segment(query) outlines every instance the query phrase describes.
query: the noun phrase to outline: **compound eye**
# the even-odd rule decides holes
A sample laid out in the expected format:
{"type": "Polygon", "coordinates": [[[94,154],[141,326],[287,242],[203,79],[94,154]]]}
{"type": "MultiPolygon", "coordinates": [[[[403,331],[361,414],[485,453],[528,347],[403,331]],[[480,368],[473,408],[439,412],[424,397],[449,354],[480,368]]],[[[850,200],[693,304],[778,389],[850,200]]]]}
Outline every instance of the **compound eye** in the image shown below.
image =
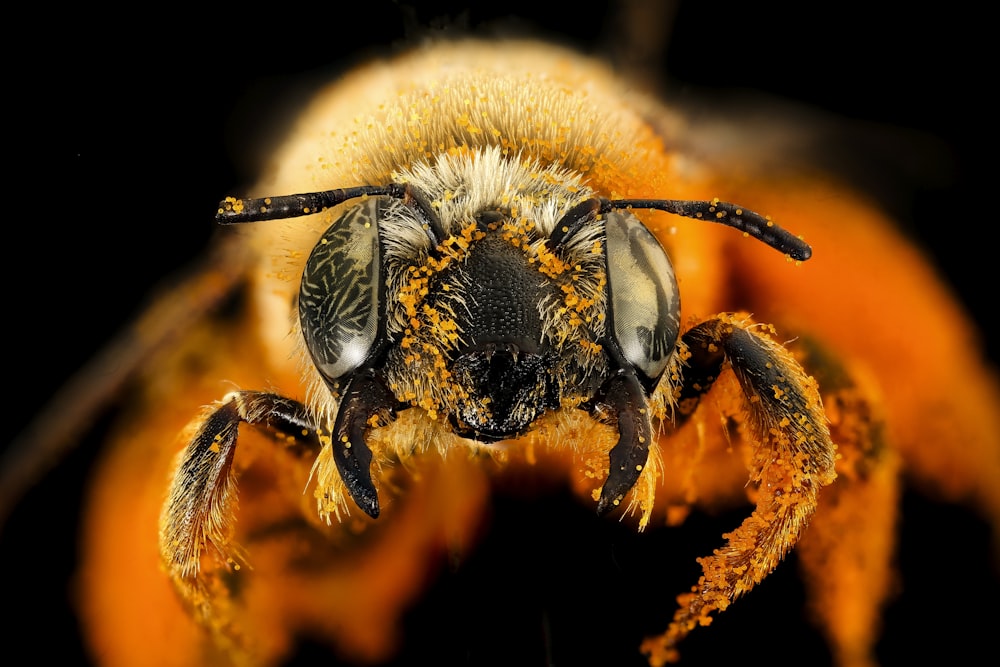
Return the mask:
{"type": "Polygon", "coordinates": [[[378,338],[382,300],[381,248],[379,240],[378,217],[381,200],[373,197],[349,209],[328,228],[312,251],[306,263],[301,282],[299,298],[299,314],[301,327],[308,349],[317,368],[332,388],[336,389],[337,382],[363,365],[378,338]]]}
{"type": "Polygon", "coordinates": [[[614,337],[628,362],[643,375],[647,389],[654,386],[670,361],[679,333],[679,297],[673,267],[663,248],[649,230],[635,217],[628,212],[610,211],[605,217],[609,304],[614,337]]]}

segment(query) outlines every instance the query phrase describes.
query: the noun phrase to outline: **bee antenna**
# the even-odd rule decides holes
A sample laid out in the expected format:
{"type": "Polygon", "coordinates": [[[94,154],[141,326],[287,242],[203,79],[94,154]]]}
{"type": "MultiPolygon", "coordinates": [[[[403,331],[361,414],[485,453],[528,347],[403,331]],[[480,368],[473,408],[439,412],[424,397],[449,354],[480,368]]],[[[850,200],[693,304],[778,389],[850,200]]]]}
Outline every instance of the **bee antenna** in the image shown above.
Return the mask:
{"type": "Polygon", "coordinates": [[[601,213],[616,209],[629,209],[634,208],[658,210],[686,217],[723,224],[735,228],[796,260],[805,261],[812,256],[812,248],[800,238],[776,224],[769,218],[738,205],[714,199],[710,201],[621,199],[611,200],[600,198],[601,213]]]}
{"type": "Polygon", "coordinates": [[[434,248],[445,238],[441,221],[424,195],[418,190],[407,184],[390,183],[386,185],[370,185],[308,193],[272,197],[240,199],[229,196],[220,203],[215,218],[217,223],[225,225],[251,223],[305,216],[321,212],[355,198],[370,196],[386,196],[399,199],[416,210],[426,223],[426,231],[434,248]]]}
{"type": "Polygon", "coordinates": [[[251,223],[298,217],[315,214],[338,205],[350,199],[367,196],[389,196],[403,198],[396,190],[397,186],[391,184],[387,186],[362,186],[318,192],[271,197],[242,199],[229,197],[220,202],[215,221],[222,225],[251,223]]]}

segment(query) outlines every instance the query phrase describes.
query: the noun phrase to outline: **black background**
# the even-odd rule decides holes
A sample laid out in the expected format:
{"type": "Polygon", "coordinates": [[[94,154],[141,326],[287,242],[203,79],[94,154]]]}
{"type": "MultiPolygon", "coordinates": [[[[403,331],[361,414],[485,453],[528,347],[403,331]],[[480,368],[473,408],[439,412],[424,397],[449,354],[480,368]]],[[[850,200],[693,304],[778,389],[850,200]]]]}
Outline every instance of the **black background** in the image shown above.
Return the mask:
{"type": "MultiPolygon", "coordinates": [[[[8,339],[6,441],[17,433],[53,391],[139,308],[152,287],[199,253],[210,237],[216,202],[254,179],[254,156],[240,147],[301,101],[312,83],[368,55],[385,53],[422,33],[522,34],[556,39],[598,54],[616,37],[613,5],[570,6],[538,16],[540,3],[507,2],[479,10],[446,3],[399,4],[376,0],[316,13],[290,3],[223,14],[147,5],[139,15],[89,7],[9,26],[29,39],[9,60],[5,265],[8,339]]],[[[987,113],[985,17],[950,5],[925,14],[899,13],[871,3],[816,3],[783,10],[736,2],[680,2],[664,55],[665,85],[682,101],[711,98],[727,105],[749,90],[809,105],[840,120],[856,177],[897,216],[981,324],[992,359],[997,359],[996,329],[989,314],[993,248],[988,241],[995,169],[979,163],[995,144],[987,113]]],[[[547,499],[500,498],[491,537],[458,575],[447,576],[410,618],[411,662],[420,654],[443,664],[511,663],[528,664],[640,664],[633,647],[639,637],[662,629],[673,610],[673,597],[698,575],[692,559],[709,552],[741,516],[695,517],[684,533],[661,531],[635,538],[626,527],[592,518],[591,510],[558,495],[547,499]],[[639,572],[644,558],[677,566],[677,580],[652,582],[634,599],[572,585],[606,571],[609,589],[639,572]]],[[[966,511],[907,492],[901,538],[902,593],[889,608],[879,654],[888,666],[918,657],[958,662],[990,650],[1000,586],[987,554],[988,528],[966,511]],[[968,608],[981,600],[988,608],[977,615],[968,608]]],[[[23,590],[16,619],[2,625],[6,650],[29,650],[35,659],[75,655],[72,617],[64,606],[59,581],[71,564],[75,502],[60,497],[56,514],[36,492],[0,537],[0,569],[10,591],[23,590]],[[27,642],[28,630],[44,627],[61,641],[27,642]]],[[[793,555],[765,584],[683,645],[686,665],[755,655],[775,664],[825,664],[825,646],[804,621],[793,555]],[[795,638],[795,651],[770,655],[769,635],[795,638]]],[[[61,474],[83,479],[88,453],[77,453],[61,474]]]]}

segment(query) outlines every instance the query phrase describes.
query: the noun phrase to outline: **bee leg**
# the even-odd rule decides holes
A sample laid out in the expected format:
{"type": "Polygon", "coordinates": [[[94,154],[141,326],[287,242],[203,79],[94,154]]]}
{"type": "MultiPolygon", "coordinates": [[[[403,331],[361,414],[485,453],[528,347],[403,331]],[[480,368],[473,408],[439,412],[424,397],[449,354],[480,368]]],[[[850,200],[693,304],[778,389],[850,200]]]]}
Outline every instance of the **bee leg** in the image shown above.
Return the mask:
{"type": "Polygon", "coordinates": [[[334,425],[332,448],[333,457],[339,473],[350,495],[360,509],[374,519],[380,515],[379,499],[371,476],[372,453],[365,441],[365,435],[373,425],[373,419],[385,415],[393,420],[399,403],[392,392],[371,370],[353,376],[346,391],[334,425]]]}
{"type": "Polygon", "coordinates": [[[900,461],[896,448],[891,445],[883,408],[883,400],[876,381],[861,367],[850,366],[813,339],[804,338],[798,347],[806,352],[802,364],[817,378],[838,450],[836,483],[824,492],[823,500],[796,550],[805,575],[806,591],[815,619],[829,640],[834,658],[833,664],[842,667],[870,666],[875,664],[874,647],[878,634],[882,607],[892,592],[895,533],[900,493],[900,461]]]}
{"type": "MultiPolygon", "coordinates": [[[[835,452],[816,384],[782,346],[763,333],[761,326],[729,315],[721,315],[691,328],[681,340],[690,353],[691,372],[685,381],[688,403],[697,401],[722,368],[720,354],[730,366],[744,394],[747,435],[751,444],[750,479],[756,486],[756,509],[737,529],[726,535],[727,542],[710,556],[698,560],[704,572],[691,591],[678,597],[680,606],[665,634],[647,639],[641,647],[655,666],[677,659],[676,644],[698,625],[709,624],[713,611],[722,611],[771,572],[794,544],[816,509],[819,489],[833,481],[835,452]]],[[[694,406],[686,405],[688,415],[694,406]]]]}
{"type": "Polygon", "coordinates": [[[602,488],[597,510],[599,514],[603,514],[618,506],[624,497],[634,486],[647,462],[651,432],[650,416],[644,391],[635,375],[630,373],[619,373],[608,380],[602,388],[596,407],[614,414],[619,434],[618,443],[609,451],[610,465],[608,478],[602,488]]]}
{"type": "Polygon", "coordinates": [[[318,451],[320,446],[315,426],[305,406],[298,402],[272,393],[239,390],[228,395],[220,406],[203,420],[192,440],[183,451],[173,477],[168,497],[160,517],[160,552],[172,578],[181,589],[198,590],[202,553],[210,545],[228,567],[240,560],[238,550],[231,542],[236,496],[235,474],[232,467],[237,441],[238,427],[241,422],[268,428],[282,435],[295,446],[306,446],[318,451]]]}

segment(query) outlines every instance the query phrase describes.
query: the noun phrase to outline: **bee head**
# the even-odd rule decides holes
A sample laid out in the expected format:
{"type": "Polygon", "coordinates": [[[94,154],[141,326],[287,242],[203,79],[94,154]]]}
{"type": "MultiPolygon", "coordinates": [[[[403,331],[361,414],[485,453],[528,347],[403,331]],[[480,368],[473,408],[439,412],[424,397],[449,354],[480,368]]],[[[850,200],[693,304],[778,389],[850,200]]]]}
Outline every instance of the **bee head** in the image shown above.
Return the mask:
{"type": "Polygon", "coordinates": [[[298,300],[299,321],[306,349],[332,396],[340,397],[352,378],[361,373],[376,377],[404,406],[422,407],[433,418],[445,418],[460,436],[490,442],[522,435],[546,411],[589,401],[601,385],[616,373],[634,376],[648,395],[654,390],[671,359],[679,334],[680,301],[672,264],[658,240],[628,209],[650,208],[734,226],[797,259],[809,258],[809,246],[756,213],[720,201],[608,200],[586,192],[539,205],[538,210],[560,210],[552,222],[541,223],[531,211],[492,203],[443,222],[431,200],[439,201],[439,192],[425,193],[419,186],[396,183],[257,200],[223,202],[219,217],[225,222],[249,222],[314,213],[359,197],[361,201],[340,212],[315,245],[304,266],[298,300]]]}

